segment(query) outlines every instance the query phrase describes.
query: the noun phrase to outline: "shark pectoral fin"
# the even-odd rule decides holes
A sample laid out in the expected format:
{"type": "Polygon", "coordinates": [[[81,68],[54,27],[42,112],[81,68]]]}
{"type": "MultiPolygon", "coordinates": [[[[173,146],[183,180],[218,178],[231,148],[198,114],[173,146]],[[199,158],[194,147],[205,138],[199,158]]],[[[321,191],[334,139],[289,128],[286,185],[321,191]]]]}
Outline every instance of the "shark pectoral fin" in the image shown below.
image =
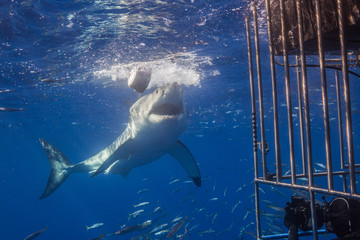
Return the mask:
{"type": "Polygon", "coordinates": [[[111,168],[107,172],[107,173],[117,164],[114,164],[115,162],[119,160],[119,158],[123,157],[124,154],[120,153],[128,146],[128,144],[132,142],[132,139],[130,138],[121,145],[108,159],[103,162],[101,166],[97,169],[91,177],[93,177],[105,171],[109,168],[111,168]]]}
{"type": "Polygon", "coordinates": [[[196,162],[188,148],[180,141],[178,140],[174,148],[169,151],[169,154],[178,161],[188,174],[193,180],[193,181],[197,186],[201,186],[201,177],[199,169],[196,162]]]}
{"type": "Polygon", "coordinates": [[[58,188],[67,178],[71,173],[72,171],[72,166],[73,166],[68,160],[64,154],[55,147],[49,143],[42,139],[40,139],[40,142],[43,148],[46,153],[50,163],[51,168],[51,172],[48,181],[47,185],[43,193],[40,198],[41,199],[42,199],[48,196],[58,188]]]}
{"type": "Polygon", "coordinates": [[[104,172],[104,174],[108,175],[118,163],[120,161],[118,160],[117,160],[111,164],[104,172]]]}
{"type": "Polygon", "coordinates": [[[131,170],[132,169],[128,169],[120,171],[119,170],[119,174],[120,174],[125,178],[128,176],[131,170]]]}
{"type": "Polygon", "coordinates": [[[106,174],[110,174],[108,173],[115,174],[120,174],[125,178],[127,177],[131,170],[132,169],[127,166],[128,159],[122,159],[115,161],[112,165],[103,172],[106,174]]]}

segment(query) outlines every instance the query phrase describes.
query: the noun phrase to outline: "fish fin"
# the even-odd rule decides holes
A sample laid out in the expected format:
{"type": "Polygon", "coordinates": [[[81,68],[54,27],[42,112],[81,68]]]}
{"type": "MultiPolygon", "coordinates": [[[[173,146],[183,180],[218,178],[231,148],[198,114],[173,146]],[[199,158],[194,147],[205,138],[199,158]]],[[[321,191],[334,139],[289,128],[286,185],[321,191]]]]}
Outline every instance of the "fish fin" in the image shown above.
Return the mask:
{"type": "Polygon", "coordinates": [[[41,144],[43,148],[46,153],[50,163],[51,169],[51,170],[47,185],[43,193],[40,197],[40,199],[46,198],[48,196],[54,192],[67,178],[71,173],[72,171],[72,166],[73,166],[68,160],[64,154],[55,147],[49,143],[42,139],[39,139],[41,144]]]}
{"type": "Polygon", "coordinates": [[[126,169],[119,172],[125,179],[127,176],[128,176],[131,170],[132,169],[126,169]]]}
{"type": "MultiPolygon", "coordinates": [[[[119,156],[121,156],[121,151],[123,151],[132,141],[132,139],[130,138],[122,144],[118,148],[108,159],[104,161],[100,167],[91,175],[91,178],[105,171],[110,167],[112,168],[114,163],[119,160],[119,156]]],[[[109,172],[111,169],[110,170],[106,172],[109,173],[109,172]]],[[[126,175],[127,176],[128,172],[126,175]]],[[[122,175],[124,176],[123,173],[122,175]]]]}
{"type": "Polygon", "coordinates": [[[197,186],[201,186],[201,177],[199,169],[195,160],[193,156],[187,147],[179,140],[178,140],[174,147],[169,151],[169,153],[173,158],[177,160],[186,171],[193,181],[197,186]]]}
{"type": "Polygon", "coordinates": [[[114,165],[115,167],[119,161],[120,160],[117,160],[111,164],[104,172],[104,174],[108,175],[113,169],[114,165]]]}
{"type": "Polygon", "coordinates": [[[128,159],[119,159],[121,160],[117,160],[107,168],[104,172],[104,174],[120,174],[125,178],[127,177],[131,170],[132,169],[125,165],[127,164],[128,159]]]}

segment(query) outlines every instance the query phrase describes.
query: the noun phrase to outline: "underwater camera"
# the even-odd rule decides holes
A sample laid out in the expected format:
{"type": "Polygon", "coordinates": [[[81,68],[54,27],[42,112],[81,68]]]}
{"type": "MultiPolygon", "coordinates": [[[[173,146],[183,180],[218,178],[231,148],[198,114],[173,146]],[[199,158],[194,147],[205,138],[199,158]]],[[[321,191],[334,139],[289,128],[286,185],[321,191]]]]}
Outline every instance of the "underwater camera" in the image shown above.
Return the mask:
{"type": "MultiPolygon", "coordinates": [[[[310,201],[298,196],[292,196],[291,202],[287,202],[287,206],[285,208],[284,224],[289,230],[289,239],[298,239],[298,227],[303,231],[308,231],[312,229],[310,201]]],[[[322,207],[318,204],[315,204],[317,219],[316,225],[318,229],[322,227],[324,223],[324,216],[322,207]]]]}

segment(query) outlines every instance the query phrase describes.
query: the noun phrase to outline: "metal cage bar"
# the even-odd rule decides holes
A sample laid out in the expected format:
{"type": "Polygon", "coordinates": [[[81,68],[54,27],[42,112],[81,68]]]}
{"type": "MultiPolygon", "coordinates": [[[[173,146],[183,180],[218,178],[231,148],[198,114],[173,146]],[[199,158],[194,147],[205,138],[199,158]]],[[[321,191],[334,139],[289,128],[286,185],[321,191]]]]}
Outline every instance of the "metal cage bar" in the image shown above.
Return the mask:
{"type": "MultiPolygon", "coordinates": [[[[341,97],[340,93],[341,93],[340,87],[339,76],[339,72],[337,69],[335,72],[336,96],[337,106],[338,125],[339,143],[339,149],[340,165],[341,169],[344,169],[345,163],[344,156],[343,137],[343,125],[342,120],[341,101],[341,97]]],[[[343,175],[343,191],[346,192],[347,192],[347,179],[346,175],[343,175]]]]}
{"type": "Polygon", "coordinates": [[[351,106],[349,76],[348,72],[347,59],[347,51],[345,38],[344,34],[343,11],[342,7],[343,7],[343,0],[337,0],[338,10],[339,35],[340,41],[341,50],[342,68],[342,72],[344,87],[344,93],[346,124],[346,132],[348,152],[349,171],[350,191],[351,195],[356,193],[355,175],[354,172],[355,171],[354,154],[352,127],[351,106]]]}
{"type": "MultiPolygon", "coordinates": [[[[304,132],[304,125],[303,118],[304,120],[303,112],[302,91],[302,86],[301,71],[298,65],[296,68],[297,83],[298,93],[299,118],[300,137],[301,147],[302,167],[302,174],[306,175],[307,174],[306,163],[306,154],[304,132]]],[[[296,55],[296,62],[297,66],[299,62],[299,57],[300,56],[296,55]]]]}
{"type": "Polygon", "coordinates": [[[289,142],[289,146],[291,175],[293,177],[291,178],[292,184],[296,184],[296,176],[295,178],[296,173],[295,164],[295,154],[294,145],[293,128],[292,109],[291,94],[290,83],[289,64],[286,37],[287,37],[285,25],[285,11],[284,0],[280,0],[281,27],[282,37],[282,48],[284,61],[285,83],[286,93],[287,115],[288,126],[289,142]]]}
{"type": "MultiPolygon", "coordinates": [[[[275,65],[274,54],[271,28],[268,28],[269,47],[270,67],[271,71],[272,89],[273,107],[274,129],[274,146],[275,150],[276,170],[276,181],[279,182],[281,181],[282,173],[281,163],[280,144],[279,128],[278,111],[277,91],[276,76],[275,65]]],[[[270,14],[267,14],[267,25],[270,26],[271,20],[270,5],[269,0],[265,0],[266,7],[266,11],[270,14]]]]}
{"type": "MultiPolygon", "coordinates": [[[[267,30],[269,49],[272,105],[273,109],[274,151],[275,157],[267,159],[267,143],[265,137],[264,104],[260,49],[259,44],[260,40],[258,27],[257,4],[256,0],[252,0],[253,34],[251,31],[250,16],[245,19],[248,50],[249,74],[251,98],[253,136],[255,207],[257,239],[275,239],[284,238],[288,234],[263,235],[261,228],[259,193],[260,184],[264,184],[273,186],[308,191],[312,218],[312,232],[300,234],[298,235],[312,235],[314,239],[318,239],[318,234],[325,231],[317,229],[316,218],[315,198],[316,194],[324,194],[343,197],[350,197],[360,199],[360,194],[356,192],[355,176],[360,174],[360,164],[356,164],[354,160],[354,147],[352,129],[351,104],[347,49],[345,40],[342,8],[343,1],[337,0],[337,12],[339,28],[339,38],[341,58],[343,89],[343,99],[341,95],[339,73],[335,69],[336,99],[337,103],[336,107],[338,120],[339,146],[339,157],[334,157],[332,153],[331,144],[330,112],[328,104],[327,73],[329,67],[334,69],[334,62],[332,58],[327,61],[324,48],[322,26],[322,15],[320,0],[314,0],[315,12],[315,19],[320,78],[324,134],[324,147],[327,168],[326,172],[314,172],[313,163],[312,135],[310,113],[308,76],[307,68],[315,66],[307,63],[307,57],[305,51],[303,8],[303,0],[295,0],[296,8],[297,34],[298,44],[296,50],[292,50],[291,54],[295,54],[296,65],[290,65],[287,39],[288,29],[286,29],[286,7],[283,0],[264,0],[267,13],[267,30]],[[281,29],[280,34],[281,52],[276,55],[282,55],[283,62],[285,93],[287,121],[288,122],[290,175],[282,175],[282,161],[279,128],[278,95],[277,88],[278,83],[275,65],[275,54],[271,25],[275,16],[271,15],[270,4],[276,2],[280,11],[280,20],[276,21],[281,29]],[[296,66],[297,94],[299,106],[300,152],[301,152],[302,172],[296,174],[296,160],[300,161],[300,157],[295,159],[295,150],[292,105],[290,70],[292,66],[296,66]],[[342,116],[342,100],[345,107],[345,131],[347,147],[347,165],[345,161],[343,137],[344,132],[342,116]],[[267,169],[267,165],[273,158],[276,166],[276,178],[272,178],[267,169]],[[343,176],[343,186],[342,191],[334,189],[334,176],[343,176]],[[253,66],[252,33],[254,37],[256,71],[257,82],[254,78],[253,66]],[[328,187],[315,185],[314,178],[326,178],[328,187]],[[307,186],[296,183],[298,178],[306,178],[308,182],[307,186]],[[261,138],[259,143],[257,135],[257,118],[259,118],[261,138]],[[333,162],[339,160],[340,170],[333,170],[333,162]],[[261,152],[261,160],[258,156],[259,147],[261,152]],[[258,106],[256,102],[256,94],[258,94],[258,106]],[[263,168],[259,173],[259,166],[263,168]],[[257,92],[254,90],[257,83],[257,92]]],[[[357,61],[354,66],[360,66],[357,61]]],[[[336,59],[337,63],[341,61],[336,59]]],[[[354,59],[350,59],[352,63],[354,59]]]]}
{"type": "Polygon", "coordinates": [[[321,11],[320,0],[315,0],[315,4],[317,33],[319,61],[320,68],[321,84],[322,97],[323,115],[324,122],[325,140],[325,148],[327,168],[327,179],[328,187],[329,191],[333,190],[332,162],[331,153],[330,125],[329,120],[328,98],[327,89],[327,83],[325,67],[325,59],[323,45],[323,38],[321,18],[321,11]]]}
{"type": "MultiPolygon", "coordinates": [[[[254,30],[254,39],[255,45],[257,73],[258,95],[259,106],[260,124],[260,132],[261,138],[260,142],[261,150],[261,156],[263,172],[263,176],[266,180],[267,178],[268,172],[266,160],[266,152],[265,129],[263,105],[263,87],[262,82],[261,63],[260,56],[259,35],[258,28],[257,11],[255,7],[253,8],[254,30]]],[[[256,4],[256,0],[254,0],[254,7],[256,4]]]]}
{"type": "MultiPolygon", "coordinates": [[[[253,72],[252,47],[251,49],[251,34],[250,27],[249,18],[245,18],[246,26],[247,41],[248,51],[249,73],[250,86],[251,94],[252,117],[253,137],[253,142],[254,164],[254,175],[257,180],[258,178],[258,154],[257,149],[258,151],[257,138],[257,132],[256,111],[255,90],[253,72]]],[[[255,193],[254,192],[255,202],[256,221],[257,231],[257,235],[259,236],[261,232],[260,223],[260,214],[259,208],[260,210],[259,201],[259,190],[258,183],[254,183],[255,193]]]]}

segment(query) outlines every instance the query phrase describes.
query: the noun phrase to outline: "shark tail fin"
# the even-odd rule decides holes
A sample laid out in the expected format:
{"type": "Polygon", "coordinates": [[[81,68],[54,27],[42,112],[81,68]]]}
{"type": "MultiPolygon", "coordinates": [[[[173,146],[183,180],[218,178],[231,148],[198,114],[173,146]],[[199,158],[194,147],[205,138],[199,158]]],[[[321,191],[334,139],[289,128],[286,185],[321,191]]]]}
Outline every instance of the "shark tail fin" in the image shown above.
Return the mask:
{"type": "Polygon", "coordinates": [[[43,148],[46,153],[50,163],[51,169],[51,170],[47,185],[43,193],[40,197],[40,199],[46,198],[48,196],[56,190],[67,178],[71,173],[71,169],[73,165],[69,162],[65,155],[55,147],[49,143],[42,139],[40,139],[40,142],[43,148]]]}

